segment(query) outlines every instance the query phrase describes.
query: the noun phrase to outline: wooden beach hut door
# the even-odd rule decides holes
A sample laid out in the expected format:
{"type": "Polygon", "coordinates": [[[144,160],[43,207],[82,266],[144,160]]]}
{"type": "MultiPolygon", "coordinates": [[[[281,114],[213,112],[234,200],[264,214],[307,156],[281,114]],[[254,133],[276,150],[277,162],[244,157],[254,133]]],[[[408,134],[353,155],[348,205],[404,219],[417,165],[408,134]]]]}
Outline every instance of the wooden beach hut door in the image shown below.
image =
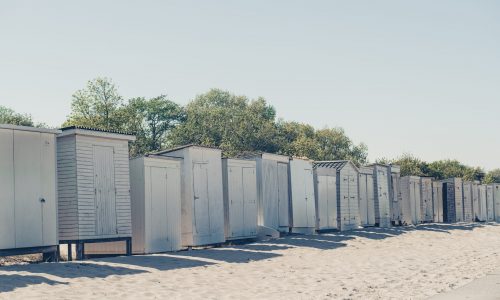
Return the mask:
{"type": "Polygon", "coordinates": [[[245,169],[238,166],[232,167],[230,166],[228,170],[230,183],[228,186],[229,187],[228,194],[230,201],[230,207],[229,211],[230,215],[230,224],[231,236],[235,237],[239,237],[244,236],[244,227],[245,214],[244,199],[245,195],[243,179],[243,170],[245,169]]]}
{"type": "Polygon", "coordinates": [[[256,188],[257,184],[256,179],[256,168],[242,167],[242,180],[243,202],[243,225],[242,234],[245,236],[252,236],[257,234],[256,230],[257,226],[257,192],[256,188]]]}
{"type": "Polygon", "coordinates": [[[278,194],[278,207],[279,227],[289,227],[289,197],[288,174],[288,165],[284,163],[278,163],[277,166],[278,172],[277,170],[278,194]]]}
{"type": "Polygon", "coordinates": [[[210,235],[210,217],[209,204],[208,181],[208,172],[206,163],[193,163],[193,180],[194,202],[194,219],[196,234],[200,236],[205,236],[210,235]]]}
{"type": "Polygon", "coordinates": [[[304,188],[306,204],[306,215],[307,227],[316,227],[315,214],[315,205],[314,188],[313,169],[304,169],[304,184],[305,188],[304,188]]]}
{"type": "Polygon", "coordinates": [[[115,177],[114,166],[114,147],[98,146],[94,145],[93,149],[94,157],[94,188],[96,212],[96,235],[101,236],[117,234],[116,201],[115,177]]]}
{"type": "Polygon", "coordinates": [[[319,228],[337,228],[337,206],[336,197],[337,199],[336,190],[336,176],[318,176],[318,200],[319,228]]]}
{"type": "Polygon", "coordinates": [[[149,167],[150,179],[150,194],[151,199],[148,201],[151,203],[150,212],[151,218],[146,222],[149,222],[150,252],[162,252],[170,249],[168,240],[169,232],[168,204],[170,199],[168,199],[169,183],[168,179],[170,173],[176,169],[161,167],[149,167]]]}

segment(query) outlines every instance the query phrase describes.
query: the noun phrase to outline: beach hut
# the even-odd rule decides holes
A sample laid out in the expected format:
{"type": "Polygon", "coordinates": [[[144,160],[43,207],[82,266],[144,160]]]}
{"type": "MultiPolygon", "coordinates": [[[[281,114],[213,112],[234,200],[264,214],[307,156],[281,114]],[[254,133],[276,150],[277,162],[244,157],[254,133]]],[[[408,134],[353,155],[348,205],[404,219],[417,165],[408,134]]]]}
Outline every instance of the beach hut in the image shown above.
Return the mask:
{"type": "Polygon", "coordinates": [[[478,186],[478,205],[477,209],[475,213],[476,219],[478,221],[483,222],[487,221],[487,199],[486,201],[487,196],[487,192],[486,185],[482,184],[481,184],[479,185],[478,186]]]}
{"type": "Polygon", "coordinates": [[[336,173],[332,172],[328,174],[320,171],[318,175],[318,170],[314,167],[314,176],[315,188],[316,204],[317,228],[319,231],[324,230],[338,229],[337,222],[337,190],[336,173]]]}
{"type": "Polygon", "coordinates": [[[404,225],[417,224],[421,223],[421,210],[420,203],[421,199],[420,184],[420,177],[416,176],[405,176],[401,178],[402,209],[402,224],[404,225]]]}
{"type": "Polygon", "coordinates": [[[420,187],[421,199],[420,203],[421,213],[420,211],[422,222],[433,222],[433,213],[432,190],[432,178],[428,177],[421,177],[420,182],[420,187]]]}
{"type": "Polygon", "coordinates": [[[256,164],[255,160],[233,159],[224,158],[222,161],[223,170],[224,198],[225,232],[226,240],[247,239],[256,237],[257,233],[257,185],[256,164]]]}
{"type": "Polygon", "coordinates": [[[216,148],[194,145],[186,145],[175,148],[154,153],[156,155],[183,159],[182,170],[182,198],[181,207],[182,211],[181,220],[182,246],[188,247],[219,244],[225,242],[224,219],[223,181],[222,174],[222,151],[216,148]]]}
{"type": "Polygon", "coordinates": [[[389,191],[389,183],[390,171],[388,165],[378,164],[373,164],[369,166],[371,166],[373,170],[375,203],[375,218],[376,226],[383,227],[391,227],[391,213],[389,191]]]}
{"type": "Polygon", "coordinates": [[[358,178],[359,186],[359,206],[360,220],[361,226],[367,227],[371,226],[375,226],[375,205],[374,182],[374,175],[372,167],[363,166],[359,168],[359,180],[358,178]]]}
{"type": "Polygon", "coordinates": [[[488,184],[486,187],[486,205],[487,219],[485,219],[489,222],[495,221],[494,208],[494,188],[493,184],[488,184]]]}
{"type": "Polygon", "coordinates": [[[463,184],[463,217],[465,222],[472,222],[474,218],[473,215],[473,193],[472,182],[470,181],[464,181],[463,184]]]}
{"type": "Polygon", "coordinates": [[[390,204],[391,210],[391,220],[393,224],[397,225],[401,225],[401,203],[402,199],[401,190],[401,183],[400,185],[401,177],[400,166],[396,165],[389,165],[390,172],[389,185],[390,204]]]}
{"type": "Polygon", "coordinates": [[[239,158],[252,159],[256,161],[257,183],[258,200],[257,207],[257,222],[258,226],[286,233],[290,228],[290,216],[289,165],[290,157],[281,155],[266,153],[249,153],[240,155],[239,158]]]}
{"type": "Polygon", "coordinates": [[[451,178],[443,181],[443,208],[444,222],[452,223],[457,222],[463,222],[463,195],[462,178],[451,178]]]}
{"type": "Polygon", "coordinates": [[[359,173],[358,168],[351,161],[344,160],[340,161],[325,161],[313,163],[316,170],[317,176],[336,176],[337,206],[337,223],[338,229],[342,231],[354,229],[360,227],[359,214],[358,179],[359,173]]]}
{"type": "Polygon", "coordinates": [[[478,221],[477,216],[478,216],[479,208],[479,181],[472,181],[471,187],[472,201],[472,221],[478,221]]]}
{"type": "Polygon", "coordinates": [[[44,260],[52,260],[57,258],[58,233],[57,228],[56,150],[56,135],[61,131],[55,130],[0,124],[0,201],[1,205],[0,214],[0,256],[36,253],[44,253],[44,260]]]}
{"type": "Polygon", "coordinates": [[[494,202],[494,208],[495,220],[496,222],[500,222],[500,184],[493,184],[494,202]]]}
{"type": "Polygon", "coordinates": [[[132,211],[133,253],[140,254],[146,254],[181,250],[181,166],[182,162],[180,159],[150,155],[130,160],[131,199],[132,211]]]}
{"type": "Polygon", "coordinates": [[[290,192],[292,217],[291,220],[291,229],[292,233],[310,234],[314,233],[317,225],[314,185],[313,165],[311,160],[298,158],[292,158],[290,161],[290,192]]]}
{"type": "Polygon", "coordinates": [[[57,162],[59,195],[58,202],[59,240],[60,244],[68,244],[68,257],[72,259],[71,248],[72,243],[76,245],[77,259],[84,259],[84,244],[124,241],[126,245],[125,253],[131,254],[131,239],[132,235],[129,169],[129,151],[128,143],[135,140],[134,136],[123,133],[73,126],[64,128],[61,134],[57,136],[57,162]]]}
{"type": "Polygon", "coordinates": [[[435,222],[442,223],[443,221],[443,183],[440,181],[433,181],[432,183],[433,215],[433,221],[435,222]]]}

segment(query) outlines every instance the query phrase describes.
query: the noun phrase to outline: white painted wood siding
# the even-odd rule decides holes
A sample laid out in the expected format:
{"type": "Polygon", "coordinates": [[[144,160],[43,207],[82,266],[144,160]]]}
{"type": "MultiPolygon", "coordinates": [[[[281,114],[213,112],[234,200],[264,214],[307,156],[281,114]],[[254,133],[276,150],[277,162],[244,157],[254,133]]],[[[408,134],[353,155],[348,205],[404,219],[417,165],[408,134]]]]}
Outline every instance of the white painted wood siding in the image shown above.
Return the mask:
{"type": "Polygon", "coordinates": [[[391,216],[391,221],[397,224],[401,224],[401,216],[402,212],[401,203],[402,199],[401,190],[400,177],[401,179],[400,172],[400,167],[395,165],[391,165],[390,167],[390,179],[389,177],[390,188],[389,192],[390,196],[391,216]]]}
{"type": "Polygon", "coordinates": [[[433,193],[433,221],[436,222],[442,223],[443,221],[443,183],[439,181],[434,181],[433,183],[432,181],[433,193]]]}
{"type": "Polygon", "coordinates": [[[373,167],[361,167],[359,174],[359,208],[360,220],[361,226],[375,226],[375,201],[374,186],[374,182],[373,167]]]}
{"type": "Polygon", "coordinates": [[[230,240],[235,239],[254,238],[257,234],[257,188],[256,161],[233,159],[223,159],[224,194],[225,226],[226,239],[230,240]]]}
{"type": "Polygon", "coordinates": [[[373,166],[374,178],[375,204],[375,221],[378,226],[387,228],[391,226],[391,215],[389,193],[389,184],[388,180],[389,176],[389,168],[386,166],[378,165],[373,166]]]}
{"type": "Polygon", "coordinates": [[[465,222],[472,222],[474,218],[473,216],[473,212],[472,207],[473,209],[472,198],[472,194],[473,196],[472,189],[472,182],[468,181],[469,182],[463,182],[463,217],[465,222]]]}
{"type": "Polygon", "coordinates": [[[290,163],[291,201],[292,213],[292,231],[301,231],[310,229],[311,232],[316,226],[316,215],[314,190],[313,167],[310,161],[299,159],[292,159],[290,163]]]}
{"type": "Polygon", "coordinates": [[[492,184],[488,184],[486,188],[487,189],[486,194],[486,201],[487,221],[490,222],[494,221],[495,220],[494,209],[494,188],[492,184]]]}
{"type": "Polygon", "coordinates": [[[433,213],[432,190],[432,178],[423,177],[421,178],[420,187],[420,192],[421,190],[420,199],[421,197],[420,206],[421,210],[420,215],[421,213],[422,222],[432,222],[433,220],[433,213]]]}
{"type": "Polygon", "coordinates": [[[500,222],[500,184],[493,184],[494,202],[494,210],[495,220],[496,222],[500,222]]]}

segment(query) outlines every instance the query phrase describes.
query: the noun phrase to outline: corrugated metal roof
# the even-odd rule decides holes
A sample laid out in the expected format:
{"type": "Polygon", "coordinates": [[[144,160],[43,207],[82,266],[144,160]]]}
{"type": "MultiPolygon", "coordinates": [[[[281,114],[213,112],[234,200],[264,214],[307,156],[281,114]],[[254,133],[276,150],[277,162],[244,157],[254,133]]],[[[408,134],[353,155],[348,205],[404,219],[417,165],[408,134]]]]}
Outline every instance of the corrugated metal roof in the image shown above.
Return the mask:
{"type": "Polygon", "coordinates": [[[119,131],[113,130],[107,130],[96,128],[87,127],[83,126],[79,126],[73,125],[75,126],[70,126],[59,129],[62,131],[73,130],[79,129],[82,130],[86,130],[99,132],[116,134],[129,135],[133,136],[134,134],[126,132],[119,131]]]}
{"type": "Polygon", "coordinates": [[[195,147],[206,148],[210,149],[221,150],[221,151],[223,150],[219,148],[214,146],[206,146],[194,144],[188,144],[186,145],[180,146],[156,152],[149,153],[149,155],[158,155],[172,152],[180,150],[191,147],[195,147]]]}
{"type": "Polygon", "coordinates": [[[319,161],[314,163],[314,167],[315,169],[319,167],[326,168],[342,169],[346,164],[350,163],[350,161],[348,160],[340,160],[336,161],[319,161]]]}

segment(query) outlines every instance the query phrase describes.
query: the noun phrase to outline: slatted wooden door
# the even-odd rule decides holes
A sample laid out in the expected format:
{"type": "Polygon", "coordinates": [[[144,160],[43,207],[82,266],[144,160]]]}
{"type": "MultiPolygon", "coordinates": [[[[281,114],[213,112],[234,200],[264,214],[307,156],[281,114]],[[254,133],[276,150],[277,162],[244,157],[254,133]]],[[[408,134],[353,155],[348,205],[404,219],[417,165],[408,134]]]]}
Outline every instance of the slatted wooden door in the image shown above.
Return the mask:
{"type": "Polygon", "coordinates": [[[118,233],[117,228],[116,203],[115,171],[114,166],[114,147],[94,145],[93,147],[94,181],[95,204],[96,218],[96,236],[116,235],[118,233]]]}

